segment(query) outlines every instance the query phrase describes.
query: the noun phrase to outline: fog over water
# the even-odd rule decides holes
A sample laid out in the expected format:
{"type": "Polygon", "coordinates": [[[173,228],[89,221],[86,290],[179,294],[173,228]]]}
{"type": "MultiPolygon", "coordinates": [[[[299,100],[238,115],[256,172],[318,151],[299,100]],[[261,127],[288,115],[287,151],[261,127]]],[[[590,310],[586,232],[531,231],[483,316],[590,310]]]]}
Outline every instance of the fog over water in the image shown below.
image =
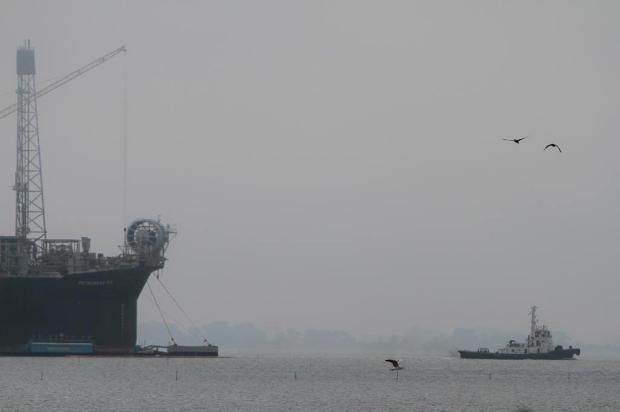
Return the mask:
{"type": "MultiPolygon", "coordinates": [[[[398,334],[413,328],[450,334],[456,327],[528,332],[528,308],[536,303],[544,323],[582,343],[620,343],[619,258],[620,235],[619,138],[620,76],[620,3],[612,1],[467,1],[61,1],[3,1],[0,17],[0,108],[15,102],[15,50],[28,37],[36,50],[38,87],[124,44],[129,51],[39,100],[39,118],[48,230],[51,237],[93,237],[93,249],[114,255],[123,233],[123,89],[127,76],[128,217],[160,217],[178,228],[162,278],[197,324],[250,322],[264,330],[338,329],[355,335],[398,334]],[[518,145],[500,139],[530,136],[518,145]],[[553,141],[564,151],[542,149],[553,141]]],[[[15,117],[0,120],[0,235],[14,233],[15,117]]],[[[140,321],[160,320],[147,291],[140,299],[140,321]]],[[[167,312],[174,312],[173,304],[163,302],[167,312]]]]}

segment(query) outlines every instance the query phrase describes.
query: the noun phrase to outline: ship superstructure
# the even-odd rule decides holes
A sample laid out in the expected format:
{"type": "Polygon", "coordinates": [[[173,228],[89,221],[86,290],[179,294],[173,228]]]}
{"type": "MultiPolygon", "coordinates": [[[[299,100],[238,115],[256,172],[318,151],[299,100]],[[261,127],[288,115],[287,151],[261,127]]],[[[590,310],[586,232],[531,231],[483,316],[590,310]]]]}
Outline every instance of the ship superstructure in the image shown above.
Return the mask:
{"type": "Polygon", "coordinates": [[[463,350],[459,351],[461,358],[495,359],[569,359],[576,355],[580,355],[580,349],[570,346],[566,349],[559,345],[554,347],[551,331],[544,325],[539,325],[536,314],[537,306],[532,306],[530,312],[531,319],[530,324],[530,332],[525,343],[509,340],[507,344],[495,352],[490,352],[488,348],[480,348],[476,351],[463,350]]]}
{"type": "MultiPolygon", "coordinates": [[[[91,240],[85,236],[80,239],[48,239],[45,216],[36,98],[42,94],[36,92],[34,51],[28,42],[17,51],[17,104],[0,111],[0,118],[17,111],[17,149],[15,178],[16,204],[15,236],[0,236],[0,353],[7,354],[42,353],[48,348],[78,348],[79,353],[128,353],[134,349],[136,338],[137,300],[150,274],[164,266],[166,250],[173,230],[156,220],[139,219],[127,226],[123,245],[119,256],[107,257],[91,251],[91,240]]],[[[96,60],[45,88],[46,93],[126,50],[123,47],[96,60]]]]}
{"type": "Polygon", "coordinates": [[[542,353],[547,353],[554,350],[553,339],[550,331],[546,325],[539,326],[536,314],[537,306],[532,306],[530,311],[531,321],[530,332],[525,343],[520,343],[513,340],[510,340],[504,348],[499,349],[499,353],[513,354],[542,353]]]}

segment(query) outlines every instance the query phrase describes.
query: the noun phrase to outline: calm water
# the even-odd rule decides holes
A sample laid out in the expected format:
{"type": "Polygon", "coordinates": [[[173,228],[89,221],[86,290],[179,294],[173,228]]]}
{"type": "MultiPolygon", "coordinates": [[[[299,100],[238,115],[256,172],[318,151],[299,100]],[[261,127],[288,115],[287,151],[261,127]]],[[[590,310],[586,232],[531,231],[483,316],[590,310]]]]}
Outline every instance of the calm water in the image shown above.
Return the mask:
{"type": "Polygon", "coordinates": [[[39,358],[0,358],[0,411],[48,410],[53,411],[183,411],[200,410],[229,411],[533,411],[620,411],[620,361],[516,361],[462,360],[454,358],[408,358],[403,361],[405,368],[396,381],[381,357],[311,357],[276,356],[237,356],[232,358],[204,359],[39,358]]]}

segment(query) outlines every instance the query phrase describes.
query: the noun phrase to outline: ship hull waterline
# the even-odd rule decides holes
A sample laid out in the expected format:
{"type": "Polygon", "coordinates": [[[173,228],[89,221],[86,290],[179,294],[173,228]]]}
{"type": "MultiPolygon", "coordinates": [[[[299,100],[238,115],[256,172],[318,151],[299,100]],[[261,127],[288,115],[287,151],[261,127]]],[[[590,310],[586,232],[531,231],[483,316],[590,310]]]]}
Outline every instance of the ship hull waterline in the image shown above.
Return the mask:
{"type": "Polygon", "coordinates": [[[544,353],[508,353],[492,352],[470,351],[458,351],[462,359],[488,359],[511,360],[575,360],[574,355],[580,355],[580,349],[574,348],[562,349],[544,353]]]}
{"type": "Polygon", "coordinates": [[[17,276],[0,274],[0,355],[23,354],[28,351],[28,345],[34,339],[86,339],[92,341],[94,354],[125,354],[133,352],[136,343],[137,327],[137,300],[149,276],[155,269],[151,267],[139,266],[95,271],[59,276],[17,276]]]}

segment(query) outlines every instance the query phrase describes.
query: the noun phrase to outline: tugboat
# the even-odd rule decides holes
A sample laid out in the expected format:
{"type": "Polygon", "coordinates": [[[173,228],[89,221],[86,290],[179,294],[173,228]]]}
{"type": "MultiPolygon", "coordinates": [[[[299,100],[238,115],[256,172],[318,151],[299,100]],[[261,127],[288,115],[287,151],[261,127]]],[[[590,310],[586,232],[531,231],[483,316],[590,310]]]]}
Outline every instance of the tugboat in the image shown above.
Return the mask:
{"type": "Polygon", "coordinates": [[[574,359],[574,355],[580,355],[580,349],[570,346],[566,350],[560,345],[554,346],[550,330],[544,325],[539,328],[536,315],[537,306],[533,306],[530,311],[531,319],[531,330],[526,343],[521,343],[514,340],[509,340],[505,347],[499,349],[495,352],[491,352],[488,348],[480,348],[476,351],[464,350],[459,350],[460,357],[464,359],[548,359],[552,360],[565,359],[574,359]]]}

